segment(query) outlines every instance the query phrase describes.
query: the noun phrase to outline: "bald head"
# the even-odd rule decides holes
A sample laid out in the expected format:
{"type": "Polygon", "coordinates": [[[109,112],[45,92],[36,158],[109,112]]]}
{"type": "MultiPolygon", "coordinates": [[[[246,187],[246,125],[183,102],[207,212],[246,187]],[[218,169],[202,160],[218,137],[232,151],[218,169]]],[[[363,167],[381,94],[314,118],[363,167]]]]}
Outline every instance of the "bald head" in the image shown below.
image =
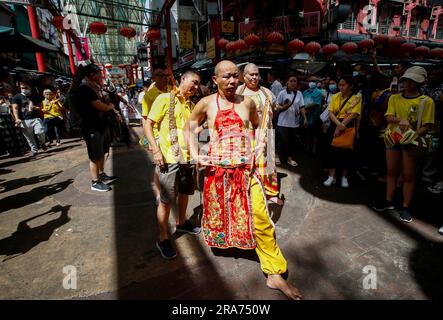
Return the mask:
{"type": "Polygon", "coordinates": [[[228,70],[232,70],[232,68],[235,68],[238,73],[238,68],[232,61],[226,60],[222,60],[216,65],[215,70],[214,72],[216,76],[219,76],[223,71],[228,70]]]}
{"type": "Polygon", "coordinates": [[[256,64],[252,63],[248,63],[244,68],[244,72],[245,76],[247,74],[254,73],[258,73],[258,66],[256,64]]]}

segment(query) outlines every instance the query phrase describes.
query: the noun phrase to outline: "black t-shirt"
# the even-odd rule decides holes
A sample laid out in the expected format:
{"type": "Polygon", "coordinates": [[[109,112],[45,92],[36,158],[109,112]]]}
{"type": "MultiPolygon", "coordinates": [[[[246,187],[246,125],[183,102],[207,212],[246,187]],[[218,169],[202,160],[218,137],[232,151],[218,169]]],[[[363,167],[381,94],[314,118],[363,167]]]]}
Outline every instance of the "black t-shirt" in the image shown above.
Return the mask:
{"type": "Polygon", "coordinates": [[[32,101],[36,101],[30,97],[26,96],[21,93],[14,95],[11,101],[12,104],[17,104],[18,106],[18,111],[19,119],[22,120],[28,120],[32,119],[39,118],[39,114],[38,110],[35,110],[29,111],[30,105],[39,106],[32,101]]]}
{"type": "Polygon", "coordinates": [[[85,131],[91,132],[98,131],[104,132],[107,126],[105,114],[93,106],[92,102],[100,99],[97,94],[93,89],[88,86],[83,84],[84,85],[80,85],[76,93],[76,106],[79,113],[81,117],[81,128],[85,131]]]}

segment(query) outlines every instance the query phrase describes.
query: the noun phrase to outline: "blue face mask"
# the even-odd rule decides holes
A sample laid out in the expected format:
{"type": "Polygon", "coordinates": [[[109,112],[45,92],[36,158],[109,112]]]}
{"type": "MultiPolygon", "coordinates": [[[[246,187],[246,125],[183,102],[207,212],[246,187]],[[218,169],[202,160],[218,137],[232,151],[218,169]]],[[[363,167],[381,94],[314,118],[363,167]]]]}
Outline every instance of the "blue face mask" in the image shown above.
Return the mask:
{"type": "Polygon", "coordinates": [[[357,77],[359,74],[359,72],[357,71],[353,71],[353,74],[352,72],[353,77],[357,77]]]}
{"type": "Polygon", "coordinates": [[[316,83],[314,82],[309,82],[309,84],[308,84],[310,89],[313,89],[317,87],[316,83]]]}
{"type": "Polygon", "coordinates": [[[337,89],[337,85],[335,84],[330,84],[329,86],[329,90],[332,92],[336,91],[337,89]]]}

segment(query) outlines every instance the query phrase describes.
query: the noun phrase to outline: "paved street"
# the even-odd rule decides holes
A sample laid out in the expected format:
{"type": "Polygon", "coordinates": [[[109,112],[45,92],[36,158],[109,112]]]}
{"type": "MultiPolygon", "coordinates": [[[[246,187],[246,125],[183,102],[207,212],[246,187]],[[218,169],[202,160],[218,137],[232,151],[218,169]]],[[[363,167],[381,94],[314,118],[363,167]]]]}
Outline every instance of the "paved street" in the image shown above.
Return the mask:
{"type": "MultiPolygon", "coordinates": [[[[122,145],[113,148],[107,161],[106,171],[119,177],[108,194],[91,192],[85,144],[78,139],[68,139],[61,146],[52,148],[31,161],[27,158],[0,158],[1,184],[7,188],[0,195],[0,299],[286,299],[280,292],[268,289],[254,252],[211,251],[205,244],[202,235],[197,236],[173,234],[179,257],[171,262],[161,258],[155,246],[157,231],[154,200],[149,179],[153,169],[148,153],[134,142],[131,150],[122,145]],[[67,266],[74,266],[77,271],[77,289],[66,290],[63,286],[64,275],[63,268],[67,266]]],[[[369,177],[365,183],[356,178],[350,180],[352,188],[344,191],[338,185],[328,189],[322,186],[323,177],[318,157],[300,154],[300,167],[295,169],[279,168],[281,192],[287,201],[282,209],[270,205],[271,216],[276,225],[276,236],[289,265],[289,281],[301,290],[305,299],[434,299],[443,297],[443,237],[437,233],[437,228],[443,224],[442,197],[424,192],[424,186],[419,185],[416,215],[410,224],[403,224],[394,212],[378,213],[370,209],[370,204],[384,193],[384,184],[369,177]],[[364,288],[368,281],[363,269],[376,277],[369,284],[376,285],[376,289],[364,288]]],[[[188,215],[197,223],[201,216],[200,193],[196,192],[190,202],[188,215]]],[[[141,134],[141,129],[135,126],[133,134],[141,134]]],[[[171,214],[170,225],[174,225],[175,217],[171,214]]]]}

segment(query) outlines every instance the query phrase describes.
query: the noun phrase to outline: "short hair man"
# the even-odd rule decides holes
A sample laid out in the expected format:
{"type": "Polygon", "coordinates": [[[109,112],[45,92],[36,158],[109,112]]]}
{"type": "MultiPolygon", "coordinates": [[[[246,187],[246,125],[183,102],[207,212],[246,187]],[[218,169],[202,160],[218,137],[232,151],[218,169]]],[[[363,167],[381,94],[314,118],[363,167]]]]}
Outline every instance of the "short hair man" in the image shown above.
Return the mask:
{"type": "Polygon", "coordinates": [[[164,259],[174,259],[177,254],[169,239],[168,230],[168,220],[171,208],[176,206],[176,199],[178,196],[178,215],[176,231],[196,234],[200,233],[200,228],[194,227],[190,221],[185,219],[189,195],[193,195],[195,188],[195,182],[193,174],[194,166],[190,164],[190,156],[183,132],[185,124],[193,108],[190,98],[196,91],[200,83],[200,75],[194,71],[188,71],[182,75],[179,87],[168,93],[162,93],[156,98],[148,115],[144,131],[152,148],[153,155],[160,184],[160,197],[157,210],[157,216],[159,227],[159,238],[156,245],[164,259]],[[154,126],[158,127],[158,141],[154,135],[154,126]]]}

